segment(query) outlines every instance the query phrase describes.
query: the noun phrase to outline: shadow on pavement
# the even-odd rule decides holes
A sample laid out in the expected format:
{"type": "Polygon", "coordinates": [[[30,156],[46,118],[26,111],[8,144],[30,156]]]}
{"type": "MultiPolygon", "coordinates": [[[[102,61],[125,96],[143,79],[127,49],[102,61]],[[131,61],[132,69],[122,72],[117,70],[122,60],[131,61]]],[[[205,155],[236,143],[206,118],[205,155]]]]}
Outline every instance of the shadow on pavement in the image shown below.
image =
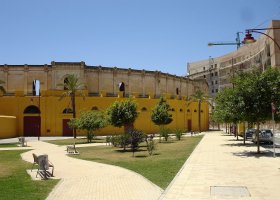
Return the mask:
{"type": "Polygon", "coordinates": [[[222,146],[233,146],[244,147],[248,147],[257,146],[255,144],[251,143],[247,143],[243,144],[243,141],[242,144],[240,140],[240,143],[236,143],[226,144],[222,144],[222,146]]]}
{"type": "MultiPolygon", "coordinates": [[[[262,151],[259,153],[257,153],[257,148],[256,151],[247,151],[239,152],[235,152],[231,153],[235,156],[242,157],[246,158],[244,157],[253,157],[257,158],[266,157],[273,157],[273,152],[266,150],[262,151]]],[[[280,153],[276,153],[276,157],[279,157],[280,155],[280,153]]]]}

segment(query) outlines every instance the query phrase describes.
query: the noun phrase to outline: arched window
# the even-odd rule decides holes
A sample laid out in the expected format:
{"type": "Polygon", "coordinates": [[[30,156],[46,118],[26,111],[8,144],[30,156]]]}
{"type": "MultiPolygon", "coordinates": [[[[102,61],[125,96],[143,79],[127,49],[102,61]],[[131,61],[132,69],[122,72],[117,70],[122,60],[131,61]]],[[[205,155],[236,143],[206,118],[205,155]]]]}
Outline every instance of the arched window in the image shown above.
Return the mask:
{"type": "Polygon", "coordinates": [[[73,113],[73,110],[70,108],[66,108],[63,110],[63,114],[73,113]]]}
{"type": "Polygon", "coordinates": [[[33,96],[40,96],[40,81],[38,80],[33,80],[33,84],[32,91],[33,96]]]}
{"type": "Polygon", "coordinates": [[[27,107],[26,107],[24,111],[24,114],[40,114],[40,109],[36,106],[32,105],[27,107]]]}
{"type": "Polygon", "coordinates": [[[183,112],[183,110],[184,109],[180,108],[180,112],[183,112]]]}
{"type": "Polygon", "coordinates": [[[66,77],[64,80],[64,90],[66,90],[69,88],[65,87],[65,84],[69,83],[68,82],[68,78],[66,77]]]}
{"type": "Polygon", "coordinates": [[[187,112],[190,112],[190,109],[187,109],[187,112]]]}
{"type": "Polygon", "coordinates": [[[125,86],[124,82],[120,82],[119,85],[119,91],[121,91],[125,92],[125,86]]]}
{"type": "Polygon", "coordinates": [[[176,88],[176,95],[179,95],[179,88],[176,88]]]}

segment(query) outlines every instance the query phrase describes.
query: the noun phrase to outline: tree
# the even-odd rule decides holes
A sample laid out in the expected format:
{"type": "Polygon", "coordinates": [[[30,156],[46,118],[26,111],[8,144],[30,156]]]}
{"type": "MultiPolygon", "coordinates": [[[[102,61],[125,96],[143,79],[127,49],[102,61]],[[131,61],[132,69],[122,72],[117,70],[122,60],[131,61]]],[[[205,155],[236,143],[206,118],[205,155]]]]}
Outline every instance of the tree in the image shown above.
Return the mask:
{"type": "MultiPolygon", "coordinates": [[[[223,97],[218,96],[216,99],[216,112],[220,112],[221,119],[225,120],[228,118],[231,120],[235,119],[241,121],[246,121],[249,123],[255,123],[257,126],[257,132],[258,134],[259,130],[260,123],[271,119],[271,104],[273,101],[278,110],[280,107],[280,71],[274,68],[270,68],[263,72],[256,70],[252,72],[242,73],[237,76],[233,79],[234,88],[223,91],[223,97]],[[223,108],[226,114],[222,112],[223,108]]],[[[260,153],[259,139],[259,135],[257,134],[257,152],[260,153]]],[[[275,114],[275,120],[278,121],[280,120],[279,114],[275,114]]]]}
{"type": "MultiPolygon", "coordinates": [[[[270,68],[263,72],[259,70],[254,71],[251,73],[243,73],[234,79],[234,84],[236,85],[236,89],[241,97],[242,102],[244,105],[244,120],[250,123],[256,123],[257,127],[257,132],[259,131],[260,122],[261,123],[271,119],[272,114],[271,109],[271,103],[274,102],[279,109],[280,101],[280,92],[279,94],[280,86],[280,71],[275,68],[270,68]]],[[[260,153],[259,139],[259,135],[257,134],[257,152],[260,153]]],[[[275,115],[275,120],[279,120],[279,115],[275,115]]]]}
{"type": "MultiPolygon", "coordinates": [[[[60,100],[67,96],[70,96],[71,100],[71,102],[73,113],[73,119],[77,118],[76,117],[76,113],[75,98],[77,92],[79,92],[80,95],[84,97],[84,93],[80,90],[85,86],[81,83],[79,83],[79,81],[78,76],[74,74],[69,74],[71,75],[67,75],[65,80],[64,84],[58,84],[58,86],[64,87],[64,88],[66,91],[62,93],[60,100]]],[[[76,129],[74,126],[74,138],[76,138],[76,129]]]]}
{"type": "Polygon", "coordinates": [[[107,113],[109,118],[109,123],[114,126],[116,127],[120,127],[124,126],[124,132],[127,133],[128,133],[129,129],[133,128],[133,124],[136,119],[138,115],[137,110],[137,106],[135,102],[130,99],[120,102],[116,101],[107,109],[107,113]]]}
{"type": "Polygon", "coordinates": [[[195,91],[193,95],[191,95],[191,101],[197,101],[198,103],[198,120],[199,128],[199,132],[201,132],[201,102],[205,101],[206,99],[207,101],[207,97],[205,96],[203,91],[199,89],[195,91]]]}
{"type": "MultiPolygon", "coordinates": [[[[240,98],[239,94],[235,93],[238,92],[233,88],[225,88],[224,90],[219,92],[216,97],[215,99],[216,105],[216,107],[213,114],[213,119],[217,122],[222,123],[220,122],[237,124],[238,122],[243,120],[242,116],[243,112],[242,113],[243,108],[243,104],[242,99],[238,99],[240,98]]],[[[237,136],[237,141],[238,139],[238,134],[237,136]]]]}
{"type": "Polygon", "coordinates": [[[154,123],[160,127],[160,143],[161,141],[161,136],[165,135],[164,136],[166,139],[167,141],[168,135],[168,130],[165,130],[164,125],[170,124],[173,120],[172,118],[172,114],[169,114],[170,109],[170,105],[167,102],[162,96],[159,101],[156,105],[152,111],[151,118],[151,119],[154,123]]]}
{"type": "MultiPolygon", "coordinates": [[[[97,111],[84,111],[86,112],[82,112],[80,118],[78,119],[77,126],[80,129],[85,130],[87,131],[87,135],[88,143],[91,143],[94,136],[93,131],[98,130],[96,129],[104,128],[107,124],[107,119],[103,112],[97,111]]],[[[75,127],[75,122],[74,125],[75,127]]]]}
{"type": "Polygon", "coordinates": [[[170,105],[167,102],[162,96],[159,101],[156,105],[152,111],[151,118],[152,121],[157,125],[161,127],[170,123],[173,121],[172,116],[172,114],[169,114],[170,109],[170,105]]]}

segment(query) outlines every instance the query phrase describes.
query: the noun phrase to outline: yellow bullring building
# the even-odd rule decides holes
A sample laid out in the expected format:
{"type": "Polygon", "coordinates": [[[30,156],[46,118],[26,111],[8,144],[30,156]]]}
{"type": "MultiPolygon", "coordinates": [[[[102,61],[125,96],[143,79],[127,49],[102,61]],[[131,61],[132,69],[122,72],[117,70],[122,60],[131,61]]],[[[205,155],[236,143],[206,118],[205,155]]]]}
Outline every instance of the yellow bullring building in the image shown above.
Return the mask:
{"type": "MultiPolygon", "coordinates": [[[[83,62],[51,62],[51,65],[0,65],[0,76],[1,86],[6,90],[5,94],[0,92],[0,138],[24,136],[68,136],[72,135],[72,130],[68,128],[67,122],[72,118],[70,98],[59,99],[64,89],[57,85],[64,83],[66,77],[70,74],[74,74],[78,76],[80,81],[84,86],[83,91],[86,96],[85,98],[77,96],[76,101],[77,118],[82,110],[106,110],[113,102],[122,100],[129,97],[133,98],[137,104],[139,115],[135,122],[134,127],[146,133],[157,133],[158,127],[150,120],[151,112],[161,96],[165,97],[170,105],[173,121],[167,127],[171,129],[180,128],[188,131],[192,130],[194,131],[198,130],[198,121],[199,116],[198,109],[198,103],[194,101],[188,102],[187,100],[196,90],[201,89],[206,95],[208,92],[208,86],[205,80],[190,80],[189,78],[177,76],[156,71],[152,71],[103,67],[101,66],[88,66],[83,62]]],[[[201,130],[208,130],[209,125],[208,108],[208,102],[203,102],[200,109],[201,123],[201,130]]],[[[123,129],[110,126],[99,130],[96,133],[100,135],[117,134],[123,133],[123,129]]],[[[78,131],[78,136],[84,133],[78,131]]]]}

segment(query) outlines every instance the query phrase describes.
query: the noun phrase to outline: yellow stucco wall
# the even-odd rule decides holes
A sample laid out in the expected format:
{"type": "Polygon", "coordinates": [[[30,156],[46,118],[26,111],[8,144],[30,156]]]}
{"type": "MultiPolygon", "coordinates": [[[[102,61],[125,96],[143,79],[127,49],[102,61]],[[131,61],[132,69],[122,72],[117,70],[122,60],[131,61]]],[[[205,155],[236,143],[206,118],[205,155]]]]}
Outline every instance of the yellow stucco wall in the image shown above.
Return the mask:
{"type": "MultiPolygon", "coordinates": [[[[24,96],[17,92],[17,96],[4,96],[0,97],[0,112],[4,115],[11,115],[17,117],[15,131],[16,133],[10,133],[9,137],[22,136],[24,131],[24,116],[41,116],[41,136],[61,136],[63,127],[62,120],[72,118],[72,114],[63,114],[63,110],[70,107],[70,98],[66,96],[63,100],[59,100],[62,91],[48,91],[46,92],[42,91],[42,95],[40,98],[35,96],[24,96]],[[36,106],[40,108],[41,114],[24,114],[25,108],[31,105],[36,106]]],[[[185,100],[173,99],[167,99],[168,102],[173,110],[171,113],[173,117],[173,122],[165,127],[172,129],[178,128],[186,130],[188,128],[187,120],[192,120],[192,131],[198,131],[198,103],[194,102],[190,103],[185,100]]],[[[146,133],[156,133],[158,130],[158,126],[154,125],[150,118],[152,110],[159,100],[160,99],[146,98],[133,98],[137,104],[139,115],[134,125],[135,128],[141,130],[146,133]],[[145,112],[142,108],[146,108],[145,112]]],[[[77,117],[79,117],[79,113],[84,110],[91,110],[94,106],[98,108],[98,110],[105,111],[115,100],[120,101],[126,98],[110,97],[92,97],[86,96],[85,99],[77,96],[76,101],[77,117]]],[[[209,125],[208,124],[208,104],[204,101],[201,106],[201,130],[208,130],[209,125]]],[[[94,132],[99,135],[116,134],[123,134],[123,128],[117,128],[110,126],[94,132]]],[[[78,130],[78,135],[82,135],[84,133],[78,130]]]]}
{"type": "Polygon", "coordinates": [[[16,117],[12,116],[6,116],[0,115],[0,139],[5,138],[17,137],[17,122],[16,117]]]}

